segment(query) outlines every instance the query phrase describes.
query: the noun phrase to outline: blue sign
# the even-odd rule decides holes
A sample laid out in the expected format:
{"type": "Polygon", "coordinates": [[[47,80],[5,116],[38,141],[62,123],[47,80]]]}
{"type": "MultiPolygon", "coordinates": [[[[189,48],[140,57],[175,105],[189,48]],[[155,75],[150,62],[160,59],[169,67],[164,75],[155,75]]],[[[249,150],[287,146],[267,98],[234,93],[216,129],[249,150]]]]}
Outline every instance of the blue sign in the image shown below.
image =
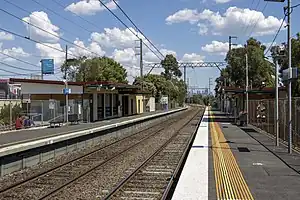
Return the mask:
{"type": "Polygon", "coordinates": [[[42,70],[42,74],[54,74],[54,60],[52,59],[43,59],[41,60],[42,70]]]}
{"type": "Polygon", "coordinates": [[[69,88],[64,88],[63,90],[63,94],[66,95],[71,93],[71,89],[69,88]]]}

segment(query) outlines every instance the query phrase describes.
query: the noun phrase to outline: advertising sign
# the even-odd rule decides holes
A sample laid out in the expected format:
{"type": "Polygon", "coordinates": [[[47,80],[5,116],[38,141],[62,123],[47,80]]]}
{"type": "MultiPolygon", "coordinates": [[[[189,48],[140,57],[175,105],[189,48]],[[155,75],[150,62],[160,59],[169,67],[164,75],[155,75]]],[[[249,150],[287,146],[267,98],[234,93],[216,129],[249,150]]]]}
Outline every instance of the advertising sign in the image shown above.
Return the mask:
{"type": "Polygon", "coordinates": [[[54,60],[52,59],[42,59],[41,61],[42,69],[42,73],[45,74],[54,74],[54,60]]]}

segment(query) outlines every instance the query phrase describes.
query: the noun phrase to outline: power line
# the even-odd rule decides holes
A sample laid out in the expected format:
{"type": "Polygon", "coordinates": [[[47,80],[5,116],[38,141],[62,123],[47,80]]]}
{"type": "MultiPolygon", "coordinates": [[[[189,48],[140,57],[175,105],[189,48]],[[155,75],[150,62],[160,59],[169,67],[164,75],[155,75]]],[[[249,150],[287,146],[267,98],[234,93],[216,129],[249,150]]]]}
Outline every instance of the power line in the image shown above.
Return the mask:
{"type": "MultiPolygon", "coordinates": [[[[99,28],[97,27],[99,26],[94,23],[88,20],[73,12],[71,13],[78,17],[82,20],[97,28],[99,28]]],[[[55,0],[52,0],[52,1],[61,7],[65,9],[65,6],[59,2],[55,0]]]]}
{"type": "Polygon", "coordinates": [[[39,70],[31,70],[24,68],[19,67],[5,63],[4,63],[0,61],[0,64],[2,64],[12,68],[21,70],[26,71],[41,71],[39,70]]]}
{"type": "MultiPolygon", "coordinates": [[[[142,39],[140,38],[136,35],[137,34],[133,32],[120,18],[110,9],[100,0],[99,1],[112,15],[122,23],[122,25],[123,25],[134,35],[139,39],[142,39]]],[[[145,46],[157,57],[161,60],[162,60],[147,44],[143,41],[142,41],[145,46]]]]}
{"type": "Polygon", "coordinates": [[[126,17],[133,25],[136,29],[137,30],[142,34],[145,38],[158,52],[163,58],[165,57],[155,45],[148,39],[145,35],[136,25],[126,13],[119,5],[115,0],[113,0],[113,1],[121,11],[126,17]]]}
{"type": "MultiPolygon", "coordinates": [[[[50,22],[45,19],[41,18],[38,16],[30,12],[30,11],[23,8],[14,3],[11,2],[7,0],[2,0],[17,8],[21,10],[30,15],[32,15],[36,17],[36,18],[40,18],[41,19],[45,22],[52,25],[51,22],[50,22]]],[[[72,34],[74,33],[62,27],[59,28],[61,29],[76,37],[78,37],[74,34],[72,34]]]]}
{"type": "MultiPolygon", "coordinates": [[[[246,34],[249,27],[252,23],[253,21],[253,14],[250,19],[250,22],[247,26],[244,33],[246,34]]],[[[257,10],[259,5],[261,1],[262,0],[259,0],[257,4],[255,10],[254,8],[255,12],[257,10]]]]}
{"type": "MultiPolygon", "coordinates": [[[[248,37],[250,37],[252,34],[258,23],[260,19],[260,17],[258,17],[256,21],[256,22],[252,28],[250,33],[248,37]]],[[[262,14],[265,10],[269,2],[266,2],[266,3],[262,11],[261,10],[262,14]]]]}
{"type": "MultiPolygon", "coordinates": [[[[38,41],[33,39],[26,36],[24,36],[15,32],[11,31],[8,30],[0,27],[0,30],[11,34],[18,37],[28,40],[32,42],[40,44],[44,46],[52,49],[57,51],[65,53],[66,52],[62,49],[57,48],[46,44],[41,42],[42,41],[38,41]]],[[[73,54],[68,53],[68,55],[74,56],[76,58],[81,58],[77,56],[76,56],[73,54]]]]}
{"type": "Polygon", "coordinates": [[[44,5],[35,0],[30,0],[32,1],[44,8],[48,10],[58,16],[71,23],[90,33],[92,33],[92,31],[87,29],[86,28],[71,20],[65,17],[64,17],[58,13],[56,12],[44,5]]]}
{"type": "Polygon", "coordinates": [[[275,41],[284,23],[287,15],[285,15],[279,28],[273,39],[272,43],[271,44],[265,53],[264,56],[270,51],[273,45],[273,44],[275,41]]]}
{"type": "Polygon", "coordinates": [[[0,11],[1,11],[17,19],[34,27],[51,35],[68,43],[72,45],[87,51],[89,51],[89,52],[94,54],[100,57],[102,56],[98,54],[94,52],[93,52],[86,48],[79,45],[75,44],[72,42],[55,34],[48,31],[40,27],[25,20],[5,10],[1,8],[0,7],[0,11]]]}
{"type": "Polygon", "coordinates": [[[20,59],[10,55],[2,52],[0,50],[0,54],[4,55],[11,58],[19,61],[24,63],[35,67],[39,68],[41,67],[32,63],[30,63],[26,61],[20,59]]]}

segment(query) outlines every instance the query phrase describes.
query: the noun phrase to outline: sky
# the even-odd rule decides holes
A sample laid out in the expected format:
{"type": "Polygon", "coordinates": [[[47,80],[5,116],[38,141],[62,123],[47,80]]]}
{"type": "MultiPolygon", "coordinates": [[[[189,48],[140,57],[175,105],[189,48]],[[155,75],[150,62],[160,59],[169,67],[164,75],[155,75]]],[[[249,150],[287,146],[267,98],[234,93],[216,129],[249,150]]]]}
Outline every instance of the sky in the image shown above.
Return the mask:
{"type": "MultiPolygon", "coordinates": [[[[32,74],[36,75],[40,74],[40,59],[53,58],[55,63],[55,75],[44,75],[44,79],[61,80],[62,76],[59,68],[65,57],[65,49],[68,44],[68,57],[92,56],[108,56],[121,63],[127,70],[130,83],[139,73],[139,67],[138,44],[136,34],[155,52],[156,56],[144,45],[143,50],[144,74],[150,70],[148,63],[160,62],[161,56],[124,16],[113,1],[109,0],[103,1],[129,28],[127,28],[121,23],[97,0],[1,0],[0,15],[0,78],[17,77],[28,77],[32,74]]],[[[119,0],[117,2],[137,26],[145,35],[160,51],[163,55],[172,54],[181,62],[223,62],[228,48],[228,36],[237,36],[233,41],[237,47],[242,46],[251,35],[260,41],[268,47],[273,39],[282,22],[284,16],[283,9],[286,3],[265,2],[261,0],[119,0]]],[[[219,75],[219,70],[215,68],[187,68],[187,76],[190,86],[205,88],[209,86],[209,78],[214,81],[219,75]]],[[[300,24],[296,22],[300,12],[296,7],[292,14],[292,31],[293,37],[300,29],[300,24]]],[[[276,39],[275,44],[279,44],[286,41],[287,34],[284,26],[276,39]]],[[[300,4],[300,0],[293,0],[292,5],[300,4]]],[[[160,73],[161,69],[155,69],[152,73],[160,73]]]]}

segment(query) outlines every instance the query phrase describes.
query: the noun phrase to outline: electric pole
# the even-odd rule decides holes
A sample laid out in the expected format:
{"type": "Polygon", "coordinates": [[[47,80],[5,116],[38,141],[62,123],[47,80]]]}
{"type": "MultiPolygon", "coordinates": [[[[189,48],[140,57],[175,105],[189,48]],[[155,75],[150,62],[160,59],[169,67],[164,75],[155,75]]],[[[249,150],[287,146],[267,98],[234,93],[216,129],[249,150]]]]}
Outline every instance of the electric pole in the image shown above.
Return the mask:
{"type": "Polygon", "coordinates": [[[248,92],[249,82],[248,77],[249,79],[248,73],[249,69],[248,71],[248,58],[247,51],[245,55],[246,67],[246,125],[248,125],[249,121],[249,114],[248,116],[249,110],[249,99],[248,92]]]}
{"type": "Polygon", "coordinates": [[[64,75],[65,79],[67,79],[67,75],[68,61],[67,62],[68,58],[68,47],[66,44],[65,57],[65,68],[64,75]]]}
{"type": "Polygon", "coordinates": [[[292,76],[291,57],[291,19],[291,10],[292,12],[291,5],[291,0],[288,0],[287,11],[288,9],[288,24],[287,22],[288,28],[288,60],[289,76],[288,95],[288,104],[289,112],[288,110],[289,115],[288,122],[288,130],[289,136],[288,149],[288,153],[292,153],[292,114],[292,101],[291,103],[292,95],[292,85],[291,80],[292,76]]]}

